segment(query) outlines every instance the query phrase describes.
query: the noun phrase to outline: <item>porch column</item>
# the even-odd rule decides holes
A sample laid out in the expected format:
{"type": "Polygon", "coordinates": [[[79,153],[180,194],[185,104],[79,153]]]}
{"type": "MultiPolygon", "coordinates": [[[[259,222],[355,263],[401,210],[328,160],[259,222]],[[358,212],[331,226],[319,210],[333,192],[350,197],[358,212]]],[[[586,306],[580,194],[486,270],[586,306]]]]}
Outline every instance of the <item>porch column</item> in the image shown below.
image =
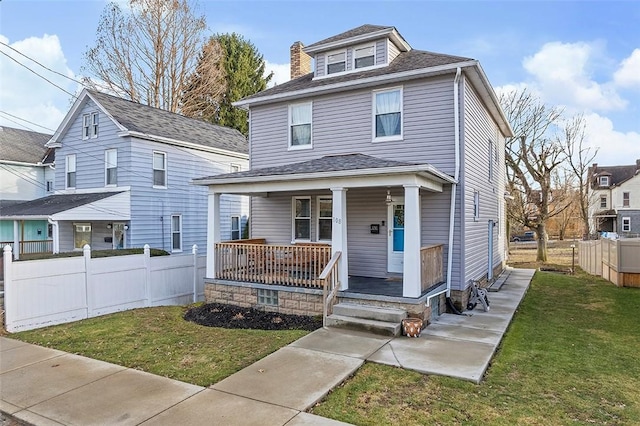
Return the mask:
{"type": "Polygon", "coordinates": [[[332,255],[338,251],[342,252],[341,258],[339,264],[339,276],[341,284],[340,290],[344,290],[348,289],[348,261],[347,238],[347,216],[346,193],[347,189],[341,187],[339,188],[331,188],[332,194],[332,209],[333,213],[332,234],[332,255]]]}
{"type": "Polygon", "coordinates": [[[215,278],[215,269],[216,259],[215,244],[221,241],[220,222],[220,194],[218,193],[210,192],[208,196],[208,207],[207,230],[207,248],[206,271],[206,278],[215,278]]]}
{"type": "Polygon", "coordinates": [[[403,277],[403,297],[419,297],[421,294],[421,261],[420,257],[421,239],[420,197],[419,185],[404,185],[405,195],[404,252],[403,277]]]}
{"type": "Polygon", "coordinates": [[[14,231],[13,234],[13,259],[18,260],[20,256],[20,227],[19,225],[20,221],[14,219],[13,224],[14,231]]]}

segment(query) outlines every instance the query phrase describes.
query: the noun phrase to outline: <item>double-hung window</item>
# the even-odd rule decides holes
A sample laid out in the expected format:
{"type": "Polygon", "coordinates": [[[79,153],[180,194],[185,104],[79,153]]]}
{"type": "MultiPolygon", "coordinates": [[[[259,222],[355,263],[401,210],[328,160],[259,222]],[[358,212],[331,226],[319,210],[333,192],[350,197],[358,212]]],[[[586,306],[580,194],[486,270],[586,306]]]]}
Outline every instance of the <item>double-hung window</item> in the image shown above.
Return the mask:
{"type": "Polygon", "coordinates": [[[66,188],[76,188],[76,154],[66,155],[66,188]]]}
{"type": "Polygon", "coordinates": [[[172,252],[182,252],[182,215],[171,215],[171,236],[172,252]]]}
{"type": "Polygon", "coordinates": [[[370,67],[375,65],[375,45],[364,46],[355,48],[353,52],[354,58],[354,69],[370,67]]]}
{"type": "Polygon", "coordinates": [[[294,104],[289,106],[289,125],[290,129],[289,134],[289,148],[292,149],[312,148],[312,103],[308,103],[294,104]]]}
{"type": "Polygon", "coordinates": [[[113,186],[117,185],[117,149],[109,149],[105,151],[105,186],[113,186]]]}
{"type": "Polygon", "coordinates": [[[630,192],[623,192],[623,207],[630,207],[630,192]]]}
{"type": "Polygon", "coordinates": [[[607,208],[607,197],[605,196],[601,196],[600,199],[600,208],[607,208]]]}
{"type": "Polygon", "coordinates": [[[327,54],[326,59],[326,74],[332,74],[346,71],[346,51],[342,51],[338,52],[327,54]]]}
{"type": "Polygon", "coordinates": [[[154,151],[153,154],[153,187],[167,187],[167,170],[166,153],[154,151]]]}
{"type": "Polygon", "coordinates": [[[610,185],[609,180],[609,176],[600,176],[599,179],[599,185],[603,187],[607,187],[610,185]]]}
{"type": "Polygon", "coordinates": [[[623,217],[622,220],[622,232],[631,232],[631,218],[629,217],[623,217]]]}
{"type": "Polygon", "coordinates": [[[294,197],[293,202],[294,223],[293,224],[293,241],[310,241],[311,237],[311,197],[294,197]]]}
{"type": "Polygon", "coordinates": [[[238,216],[231,216],[231,238],[232,240],[236,240],[240,239],[240,217],[238,216]]]}
{"type": "Polygon", "coordinates": [[[318,197],[318,201],[317,232],[317,237],[318,241],[326,241],[332,239],[332,224],[333,220],[332,211],[332,197],[318,197]]]}
{"type": "Polygon", "coordinates": [[[94,138],[98,136],[99,121],[99,117],[98,112],[93,112],[88,114],[84,114],[82,120],[83,125],[82,132],[82,138],[85,139],[94,138]]]}
{"type": "Polygon", "coordinates": [[[395,88],[393,89],[373,92],[373,107],[374,111],[373,124],[374,140],[396,140],[402,138],[402,88],[395,88]]]}

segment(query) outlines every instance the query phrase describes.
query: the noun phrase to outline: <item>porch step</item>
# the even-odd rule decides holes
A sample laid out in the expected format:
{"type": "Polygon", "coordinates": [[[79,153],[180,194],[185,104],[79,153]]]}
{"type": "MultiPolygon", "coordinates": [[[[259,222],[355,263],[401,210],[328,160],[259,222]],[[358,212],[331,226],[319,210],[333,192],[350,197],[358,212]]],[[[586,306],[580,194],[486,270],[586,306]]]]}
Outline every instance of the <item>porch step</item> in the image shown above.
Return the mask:
{"type": "Polygon", "coordinates": [[[327,326],[341,328],[353,329],[388,336],[398,336],[401,331],[401,323],[403,319],[407,317],[407,311],[400,309],[388,308],[359,304],[339,303],[333,307],[333,314],[327,318],[327,326]]]}
{"type": "Polygon", "coordinates": [[[407,315],[406,311],[401,309],[388,308],[351,303],[339,303],[333,307],[333,313],[337,315],[367,319],[385,322],[389,322],[400,323],[407,315]]]}

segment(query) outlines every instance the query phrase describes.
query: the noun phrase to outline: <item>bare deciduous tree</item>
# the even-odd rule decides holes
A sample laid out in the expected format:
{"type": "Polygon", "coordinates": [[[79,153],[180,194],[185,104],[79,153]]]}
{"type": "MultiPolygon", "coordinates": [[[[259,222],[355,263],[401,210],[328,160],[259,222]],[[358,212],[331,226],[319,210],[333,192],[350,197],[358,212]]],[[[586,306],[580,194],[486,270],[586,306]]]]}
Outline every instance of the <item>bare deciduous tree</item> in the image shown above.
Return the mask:
{"type": "Polygon", "coordinates": [[[186,88],[181,98],[181,113],[187,116],[213,122],[219,110],[219,105],[227,89],[226,80],[226,73],[223,66],[224,52],[217,40],[212,39],[204,45],[203,50],[199,57],[197,65],[192,75],[190,75],[186,88]]]}
{"type": "Polygon", "coordinates": [[[129,11],[123,12],[117,3],[113,2],[107,5],[103,12],[97,31],[96,45],[84,53],[85,63],[83,67],[98,80],[86,80],[91,87],[101,87],[131,100],[174,112],[178,112],[180,96],[185,89],[188,76],[193,72],[202,44],[204,31],[206,27],[204,16],[197,16],[187,0],[129,0],[129,11]]]}

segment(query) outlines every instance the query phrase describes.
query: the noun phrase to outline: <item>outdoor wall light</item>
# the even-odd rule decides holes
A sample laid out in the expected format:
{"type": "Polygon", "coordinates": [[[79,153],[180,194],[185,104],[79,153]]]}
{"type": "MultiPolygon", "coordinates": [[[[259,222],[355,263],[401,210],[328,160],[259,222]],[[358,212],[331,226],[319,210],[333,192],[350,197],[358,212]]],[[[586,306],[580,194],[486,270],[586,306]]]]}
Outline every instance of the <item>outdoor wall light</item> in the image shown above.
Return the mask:
{"type": "Polygon", "coordinates": [[[129,228],[129,226],[128,225],[124,225],[124,230],[128,230],[129,228]]]}
{"type": "Polygon", "coordinates": [[[387,192],[385,201],[386,205],[390,205],[393,201],[391,196],[390,191],[391,190],[387,189],[387,192]]]}
{"type": "Polygon", "coordinates": [[[106,226],[107,229],[112,229],[112,224],[110,223],[109,222],[106,226]]]}

